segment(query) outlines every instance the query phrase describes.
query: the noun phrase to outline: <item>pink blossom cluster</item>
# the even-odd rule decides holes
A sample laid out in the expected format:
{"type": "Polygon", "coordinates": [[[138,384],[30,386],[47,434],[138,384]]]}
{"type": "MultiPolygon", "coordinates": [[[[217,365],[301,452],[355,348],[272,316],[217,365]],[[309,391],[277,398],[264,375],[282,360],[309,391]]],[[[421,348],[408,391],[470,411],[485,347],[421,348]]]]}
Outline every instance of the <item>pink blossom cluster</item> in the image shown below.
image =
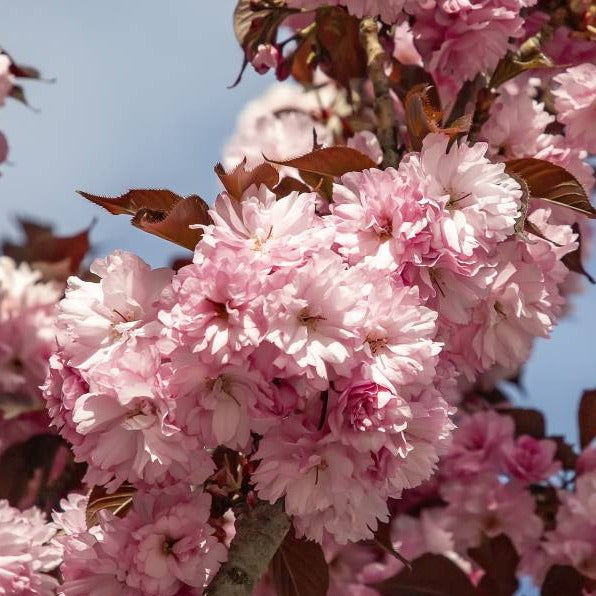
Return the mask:
{"type": "Polygon", "coordinates": [[[50,596],[56,593],[58,583],[52,573],[61,562],[61,548],[52,541],[58,529],[54,524],[46,522],[44,515],[36,507],[22,511],[10,506],[6,500],[0,500],[0,594],[15,596],[50,596]]]}
{"type": "Polygon", "coordinates": [[[64,596],[99,596],[104,594],[134,596],[199,596],[227,557],[227,549],[215,535],[215,529],[209,525],[211,497],[203,492],[192,492],[187,488],[179,485],[135,495],[131,510],[122,519],[107,511],[99,512],[99,524],[87,527],[85,515],[88,499],[81,495],[73,494],[61,502],[60,510],[53,513],[54,523],[63,531],[54,541],[63,551],[61,570],[63,580],[58,593],[64,596]]]}
{"type": "Polygon", "coordinates": [[[55,347],[55,325],[56,305],[62,294],[62,289],[59,284],[42,281],[40,272],[31,269],[26,263],[18,265],[10,257],[0,257],[0,393],[17,397],[21,405],[36,404],[40,401],[39,386],[43,383],[48,367],[48,360],[55,347]]]}
{"type": "MultiPolygon", "coordinates": [[[[575,486],[555,488],[561,481],[561,462],[557,459],[555,442],[549,439],[537,439],[527,435],[515,436],[513,419],[505,413],[500,414],[490,410],[462,416],[451,447],[434,479],[405,494],[405,498],[393,508],[390,533],[392,548],[410,562],[427,553],[446,556],[476,583],[481,579],[483,572],[468,552],[486,541],[504,534],[511,542],[521,559],[516,571],[519,577],[529,577],[540,586],[552,565],[570,565],[589,578],[595,579],[596,527],[594,513],[594,500],[596,476],[596,449],[586,448],[577,461],[575,486]],[[536,495],[550,495],[554,498],[548,508],[560,501],[555,520],[549,521],[549,510],[540,505],[536,495]]],[[[353,544],[343,547],[327,541],[324,548],[330,571],[329,595],[376,596],[375,585],[394,576],[404,568],[396,557],[369,543],[353,544]]],[[[259,596],[275,595],[266,576],[258,587],[259,596]]]]}
{"type": "Polygon", "coordinates": [[[151,268],[132,254],[119,252],[92,264],[99,283],[70,279],[59,317],[58,353],[53,357],[45,392],[51,416],[79,460],[88,462],[86,481],[113,489],[126,480],[140,487],[177,483],[200,484],[215,470],[209,452],[221,445],[244,453],[259,464],[252,475],[258,497],[273,502],[283,497],[298,534],[321,542],[329,537],[340,543],[371,537],[379,520],[389,519],[386,501],[430,478],[452,430],[447,399],[454,399],[456,370],[470,377],[496,366],[514,370],[528,357],[534,338],[548,335],[564,303],[559,288],[567,273],[560,259],[576,246],[570,226],[549,223],[550,210],[538,207],[531,215],[535,227],[557,237],[557,245],[538,237],[530,243],[514,235],[522,198],[519,183],[488,157],[488,144],[460,142],[449,147],[446,135],[427,135],[421,151],[407,155],[397,168],[348,173],[333,185],[333,202],[326,207],[315,193],[292,193],[278,199],[266,186],[251,186],[239,200],[225,191],[217,199],[192,263],[176,272],[151,268]]]}
{"type": "Polygon", "coordinates": [[[403,14],[404,8],[411,8],[420,5],[424,6],[435,5],[434,0],[323,0],[287,0],[287,6],[294,8],[302,8],[308,10],[312,10],[324,6],[345,6],[350,13],[359,18],[368,17],[378,17],[384,22],[388,24],[396,23],[403,14]]]}

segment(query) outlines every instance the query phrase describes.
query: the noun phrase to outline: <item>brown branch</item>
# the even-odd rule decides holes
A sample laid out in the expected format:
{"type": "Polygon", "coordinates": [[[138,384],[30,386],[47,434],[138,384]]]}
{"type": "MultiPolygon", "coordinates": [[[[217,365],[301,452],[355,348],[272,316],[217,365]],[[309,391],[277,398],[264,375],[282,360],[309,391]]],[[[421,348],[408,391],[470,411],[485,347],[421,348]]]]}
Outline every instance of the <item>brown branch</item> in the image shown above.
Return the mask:
{"type": "Polygon", "coordinates": [[[396,167],[399,161],[398,144],[398,132],[394,105],[390,90],[389,80],[385,72],[385,53],[379,40],[377,20],[373,18],[366,18],[361,21],[360,30],[360,38],[367,57],[367,68],[369,77],[373,85],[375,97],[374,108],[377,120],[377,134],[383,153],[382,167],[396,167]]]}
{"type": "Polygon", "coordinates": [[[248,509],[239,516],[236,523],[236,534],[230,546],[227,562],[222,565],[219,571],[206,590],[206,596],[249,596],[264,573],[269,563],[283,541],[291,525],[291,520],[284,511],[281,500],[272,505],[267,502],[260,501],[253,507],[248,509]]]}

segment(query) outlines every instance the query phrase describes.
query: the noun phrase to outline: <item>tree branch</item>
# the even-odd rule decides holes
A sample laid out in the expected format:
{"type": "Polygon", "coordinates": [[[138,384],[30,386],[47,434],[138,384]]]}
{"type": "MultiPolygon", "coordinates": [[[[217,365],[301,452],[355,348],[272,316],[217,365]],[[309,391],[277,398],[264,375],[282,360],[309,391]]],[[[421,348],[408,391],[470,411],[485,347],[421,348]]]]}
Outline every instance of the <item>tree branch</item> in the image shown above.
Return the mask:
{"type": "Polygon", "coordinates": [[[377,134],[383,153],[383,167],[396,167],[399,161],[398,146],[398,132],[393,99],[390,92],[390,85],[385,70],[385,53],[379,39],[377,21],[373,18],[365,18],[361,21],[360,30],[360,37],[362,46],[367,56],[367,64],[368,74],[374,88],[375,100],[374,108],[377,119],[377,134]]]}
{"type": "Polygon", "coordinates": [[[252,508],[248,509],[239,516],[236,523],[236,534],[230,546],[228,560],[220,569],[206,591],[206,596],[249,596],[265,571],[269,563],[283,541],[291,525],[291,520],[284,511],[281,500],[272,505],[268,502],[260,501],[252,508]]]}

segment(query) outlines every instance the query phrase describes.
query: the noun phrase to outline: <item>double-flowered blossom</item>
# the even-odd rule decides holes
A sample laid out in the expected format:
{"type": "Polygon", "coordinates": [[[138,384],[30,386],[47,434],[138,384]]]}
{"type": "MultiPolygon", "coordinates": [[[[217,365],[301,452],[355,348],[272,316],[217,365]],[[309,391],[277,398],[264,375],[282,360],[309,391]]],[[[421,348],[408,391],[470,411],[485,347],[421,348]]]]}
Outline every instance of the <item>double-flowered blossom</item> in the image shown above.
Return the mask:
{"type": "Polygon", "coordinates": [[[558,120],[565,125],[565,137],[571,145],[584,149],[591,153],[596,153],[596,133],[594,129],[594,121],[596,117],[596,66],[590,63],[586,63],[568,69],[563,73],[556,76],[554,80],[558,85],[553,91],[558,120]]]}
{"type": "Polygon", "coordinates": [[[39,387],[46,375],[49,358],[55,346],[55,325],[56,305],[61,295],[61,287],[51,282],[42,282],[40,273],[31,269],[26,263],[18,265],[8,257],[0,257],[0,392],[14,394],[35,403],[39,400],[39,387]]]}
{"type": "Polygon", "coordinates": [[[35,507],[22,511],[10,506],[6,500],[0,500],[0,594],[15,596],[50,596],[56,593],[58,583],[52,573],[61,562],[61,548],[52,541],[58,529],[56,525],[47,522],[42,512],[35,507]]]}
{"type": "Polygon", "coordinates": [[[61,566],[63,581],[59,593],[65,596],[100,596],[104,594],[130,596],[199,596],[227,557],[227,549],[215,536],[215,529],[209,525],[211,498],[208,494],[190,490],[181,486],[155,491],[135,494],[132,508],[123,519],[104,511],[100,513],[99,524],[88,529],[85,524],[86,498],[73,495],[61,502],[63,512],[54,512],[54,521],[65,533],[55,540],[63,548],[63,562],[61,566]]]}

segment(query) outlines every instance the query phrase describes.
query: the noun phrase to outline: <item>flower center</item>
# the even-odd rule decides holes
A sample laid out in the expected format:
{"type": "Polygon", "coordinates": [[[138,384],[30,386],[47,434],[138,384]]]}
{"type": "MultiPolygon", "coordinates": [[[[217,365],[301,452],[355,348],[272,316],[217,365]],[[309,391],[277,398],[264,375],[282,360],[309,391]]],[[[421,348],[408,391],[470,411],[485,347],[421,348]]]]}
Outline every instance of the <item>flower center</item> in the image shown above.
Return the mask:
{"type": "Polygon", "coordinates": [[[379,351],[387,345],[387,338],[373,338],[369,336],[366,340],[370,348],[372,355],[376,356],[379,351]]]}
{"type": "Polygon", "coordinates": [[[297,318],[300,324],[308,328],[308,329],[315,330],[319,321],[324,321],[326,318],[319,315],[311,315],[307,308],[303,308],[298,314],[297,318]]]}

